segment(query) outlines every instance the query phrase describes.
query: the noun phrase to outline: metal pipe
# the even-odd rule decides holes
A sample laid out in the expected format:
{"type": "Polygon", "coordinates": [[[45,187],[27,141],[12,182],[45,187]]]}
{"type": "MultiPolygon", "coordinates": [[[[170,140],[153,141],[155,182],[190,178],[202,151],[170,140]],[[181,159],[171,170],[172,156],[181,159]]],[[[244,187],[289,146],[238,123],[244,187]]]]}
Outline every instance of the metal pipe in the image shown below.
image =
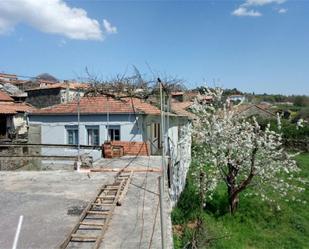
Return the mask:
{"type": "Polygon", "coordinates": [[[158,81],[160,85],[160,98],[161,108],[160,112],[161,116],[161,133],[162,153],[162,175],[158,177],[159,181],[159,184],[158,182],[159,188],[159,192],[160,208],[160,212],[161,232],[161,241],[162,249],[165,249],[165,228],[164,209],[164,191],[165,171],[165,140],[164,142],[165,136],[163,135],[165,131],[164,126],[164,107],[163,92],[161,80],[158,77],[158,81]]]}
{"type": "Polygon", "coordinates": [[[77,167],[77,171],[80,171],[81,162],[80,155],[80,92],[78,88],[78,100],[77,111],[78,127],[78,140],[77,138],[78,146],[78,156],[77,167]]]}
{"type": "Polygon", "coordinates": [[[162,176],[159,176],[158,179],[159,190],[160,206],[160,214],[161,232],[161,245],[162,249],[164,249],[166,248],[165,232],[165,227],[164,210],[164,190],[163,188],[164,184],[162,176]]]}

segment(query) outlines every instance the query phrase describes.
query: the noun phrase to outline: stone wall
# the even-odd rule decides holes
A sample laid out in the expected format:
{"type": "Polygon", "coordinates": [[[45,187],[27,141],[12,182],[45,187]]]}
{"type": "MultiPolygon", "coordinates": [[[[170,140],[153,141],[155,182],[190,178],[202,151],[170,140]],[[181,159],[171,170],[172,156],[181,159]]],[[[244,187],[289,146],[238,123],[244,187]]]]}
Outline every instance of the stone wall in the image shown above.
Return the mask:
{"type": "Polygon", "coordinates": [[[21,168],[34,169],[34,170],[39,169],[41,164],[41,160],[35,158],[23,157],[29,154],[29,149],[26,144],[25,146],[16,146],[0,147],[0,171],[7,170],[16,170],[21,168]]]}
{"type": "Polygon", "coordinates": [[[27,96],[26,102],[38,108],[42,108],[55,105],[61,103],[61,96],[60,89],[46,89],[42,88],[41,90],[31,90],[27,92],[28,94],[28,98],[27,96]]]}

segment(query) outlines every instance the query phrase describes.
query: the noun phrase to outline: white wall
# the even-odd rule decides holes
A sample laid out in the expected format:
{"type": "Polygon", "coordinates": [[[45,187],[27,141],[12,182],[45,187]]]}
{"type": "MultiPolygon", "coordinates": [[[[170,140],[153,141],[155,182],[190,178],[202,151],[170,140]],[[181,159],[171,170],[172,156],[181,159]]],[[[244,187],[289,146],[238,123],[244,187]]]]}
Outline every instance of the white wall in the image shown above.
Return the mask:
{"type": "Polygon", "coordinates": [[[172,184],[170,189],[170,193],[172,204],[175,205],[181,194],[185,186],[187,174],[191,163],[191,123],[188,119],[174,118],[170,120],[170,127],[168,131],[169,141],[169,147],[172,166],[171,174],[171,178],[172,184]]]}

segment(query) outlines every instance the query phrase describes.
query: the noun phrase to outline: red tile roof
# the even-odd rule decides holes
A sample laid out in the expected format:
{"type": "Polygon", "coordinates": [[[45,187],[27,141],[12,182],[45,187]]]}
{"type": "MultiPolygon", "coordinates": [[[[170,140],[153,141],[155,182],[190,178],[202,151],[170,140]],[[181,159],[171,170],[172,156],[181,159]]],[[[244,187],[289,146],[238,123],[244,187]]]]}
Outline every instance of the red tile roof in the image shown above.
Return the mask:
{"type": "Polygon", "coordinates": [[[13,102],[14,101],[13,98],[10,97],[6,92],[2,91],[0,91],[0,102],[13,102]]]}
{"type": "Polygon", "coordinates": [[[191,119],[195,119],[196,117],[193,113],[188,110],[191,105],[194,103],[190,101],[185,101],[187,102],[173,102],[171,103],[171,107],[172,111],[178,115],[185,116],[189,117],[191,119]]]}
{"type": "Polygon", "coordinates": [[[30,91],[42,90],[47,89],[66,89],[68,87],[69,89],[76,90],[81,89],[85,89],[89,88],[89,84],[81,83],[68,83],[70,84],[62,83],[52,83],[54,84],[49,84],[45,86],[38,87],[27,90],[27,92],[30,91]]]}
{"type": "Polygon", "coordinates": [[[28,104],[24,103],[5,102],[0,102],[0,114],[15,114],[19,112],[30,112],[35,110],[35,108],[28,104]]]}
{"type": "MultiPolygon", "coordinates": [[[[104,114],[109,113],[113,114],[132,113],[146,114],[159,115],[161,111],[156,107],[142,100],[135,98],[124,98],[119,100],[104,96],[99,96],[95,97],[85,97],[81,98],[80,103],[80,114],[104,114]]],[[[49,115],[66,114],[70,114],[77,113],[77,109],[78,105],[76,101],[69,103],[56,105],[51,107],[44,108],[33,111],[32,114],[49,115]]]]}

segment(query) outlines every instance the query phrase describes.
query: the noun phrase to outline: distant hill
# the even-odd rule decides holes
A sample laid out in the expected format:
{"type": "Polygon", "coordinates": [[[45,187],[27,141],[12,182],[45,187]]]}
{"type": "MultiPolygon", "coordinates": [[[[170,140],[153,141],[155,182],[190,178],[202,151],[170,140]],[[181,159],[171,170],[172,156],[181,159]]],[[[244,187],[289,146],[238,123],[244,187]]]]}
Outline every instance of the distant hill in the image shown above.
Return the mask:
{"type": "Polygon", "coordinates": [[[41,73],[43,74],[38,74],[40,75],[36,76],[37,79],[49,81],[55,82],[59,82],[59,80],[57,78],[50,74],[46,73],[41,73]]]}

